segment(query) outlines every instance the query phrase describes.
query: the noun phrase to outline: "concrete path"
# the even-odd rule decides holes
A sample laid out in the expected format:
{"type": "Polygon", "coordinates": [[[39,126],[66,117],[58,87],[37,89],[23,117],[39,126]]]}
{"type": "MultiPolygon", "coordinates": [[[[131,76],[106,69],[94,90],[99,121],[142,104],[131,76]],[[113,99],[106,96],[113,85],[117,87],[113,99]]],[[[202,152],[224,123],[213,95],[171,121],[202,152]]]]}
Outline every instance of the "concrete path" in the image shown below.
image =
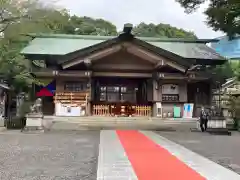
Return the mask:
{"type": "Polygon", "coordinates": [[[133,170],[130,162],[119,140],[115,131],[107,130],[102,130],[100,136],[100,143],[99,150],[98,165],[97,176],[97,180],[137,180],[137,178],[133,170]]]}
{"type": "Polygon", "coordinates": [[[100,140],[97,177],[98,180],[137,180],[135,179],[144,180],[154,180],[160,179],[173,180],[177,179],[192,180],[224,180],[228,179],[235,180],[240,180],[240,175],[213,162],[204,157],[197,154],[153,132],[149,131],[119,130],[115,131],[111,130],[102,130],[100,136],[100,140]]]}
{"type": "Polygon", "coordinates": [[[240,174],[240,154],[239,156],[240,148],[240,133],[238,132],[232,132],[231,136],[216,135],[212,135],[208,133],[196,132],[185,132],[187,131],[182,132],[176,131],[178,132],[165,132],[161,131],[160,133],[159,131],[155,133],[168,139],[169,140],[181,145],[188,149],[209,159],[239,174],[240,174]]]}

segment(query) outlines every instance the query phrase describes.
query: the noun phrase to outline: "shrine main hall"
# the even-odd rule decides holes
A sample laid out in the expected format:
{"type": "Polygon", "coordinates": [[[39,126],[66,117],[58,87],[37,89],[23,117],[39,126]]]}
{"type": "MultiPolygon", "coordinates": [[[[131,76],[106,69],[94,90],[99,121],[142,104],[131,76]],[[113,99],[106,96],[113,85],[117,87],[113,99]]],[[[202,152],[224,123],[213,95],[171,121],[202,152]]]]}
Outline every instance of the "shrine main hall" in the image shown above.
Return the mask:
{"type": "Polygon", "coordinates": [[[60,34],[27,34],[33,39],[21,52],[25,57],[31,61],[32,67],[32,72],[43,85],[41,88],[35,86],[34,90],[37,96],[43,96],[43,110],[44,114],[59,116],[137,116],[172,117],[192,117],[197,116],[199,109],[203,106],[210,106],[212,97],[212,77],[205,69],[209,67],[223,64],[227,61],[206,44],[217,40],[209,39],[168,39],[144,37],[137,37],[132,34],[132,27],[129,25],[125,25],[122,33],[115,37],[105,36],[72,35],[60,34]],[[44,89],[53,93],[38,93],[44,89]],[[48,89],[49,82],[52,89],[48,89]]]}

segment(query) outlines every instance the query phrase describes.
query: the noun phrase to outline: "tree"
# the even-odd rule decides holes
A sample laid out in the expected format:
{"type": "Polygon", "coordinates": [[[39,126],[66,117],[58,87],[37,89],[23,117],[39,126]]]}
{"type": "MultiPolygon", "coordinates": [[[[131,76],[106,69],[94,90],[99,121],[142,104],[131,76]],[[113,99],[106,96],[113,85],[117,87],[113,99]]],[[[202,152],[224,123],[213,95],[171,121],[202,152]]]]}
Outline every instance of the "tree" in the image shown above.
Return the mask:
{"type": "Polygon", "coordinates": [[[0,10],[1,14],[0,27],[5,36],[0,39],[0,72],[11,85],[13,89],[17,92],[24,90],[27,90],[29,84],[34,83],[38,83],[31,75],[29,72],[29,61],[19,54],[20,50],[32,39],[22,34],[35,33],[52,33],[75,34],[98,35],[116,35],[117,33],[116,26],[107,21],[100,19],[95,19],[84,17],[70,16],[68,12],[64,9],[59,9],[52,4],[45,6],[39,2],[34,0],[29,1],[23,0],[18,1],[14,0],[2,0],[1,3],[0,10]]]}
{"type": "MultiPolygon", "coordinates": [[[[207,24],[211,27],[216,31],[219,30],[225,32],[231,38],[229,39],[234,38],[235,35],[240,34],[240,4],[239,0],[210,0],[210,3],[208,7],[205,12],[207,16],[207,24]]],[[[184,7],[187,13],[190,13],[197,9],[200,5],[206,2],[208,0],[175,0],[178,2],[184,7]]]]}
{"type": "Polygon", "coordinates": [[[67,32],[65,33],[84,35],[95,35],[108,36],[112,36],[117,35],[117,30],[116,26],[109,22],[102,19],[95,19],[88,17],[84,16],[84,17],[83,17],[74,16],[70,17],[70,20],[67,32]]]}
{"type": "Polygon", "coordinates": [[[234,74],[240,82],[240,63],[235,63],[233,67],[234,74]]]}
{"type": "Polygon", "coordinates": [[[85,17],[71,16],[69,14],[66,10],[57,10],[47,8],[49,9],[39,9],[34,12],[31,19],[24,19],[20,21],[9,26],[5,33],[5,37],[15,39],[15,40],[19,38],[23,39],[22,34],[35,33],[48,33],[69,34],[89,35],[93,35],[110,36],[117,35],[117,30],[116,26],[109,22],[102,19],[94,19],[89,17],[85,17]]]}
{"type": "Polygon", "coordinates": [[[170,38],[182,38],[195,39],[197,38],[195,34],[192,32],[188,32],[182,29],[179,29],[175,27],[173,27],[168,24],[161,24],[161,23],[156,25],[151,23],[151,24],[140,23],[140,24],[134,27],[133,29],[133,33],[138,36],[147,37],[151,37],[170,38]]]}
{"type": "Polygon", "coordinates": [[[7,81],[10,85],[11,89],[15,91],[17,93],[21,91],[27,91],[28,87],[28,85],[34,82],[34,77],[33,79],[28,70],[29,67],[28,62],[24,58],[24,57],[19,54],[19,50],[15,48],[14,48],[13,44],[9,41],[5,39],[1,41],[0,46],[0,70],[1,74],[7,81]]]}
{"type": "Polygon", "coordinates": [[[49,29],[59,29],[59,27],[55,27],[54,25],[61,27],[61,24],[53,23],[55,19],[51,16],[52,20],[51,23],[45,23],[48,21],[42,21],[39,23],[39,19],[47,20],[50,14],[56,16],[57,11],[51,7],[46,8],[36,1],[26,1],[2,0],[0,7],[0,23],[1,31],[5,34],[0,40],[0,71],[1,75],[5,78],[10,85],[12,90],[13,90],[17,93],[21,91],[27,91],[29,84],[34,83],[39,83],[31,75],[29,72],[29,62],[19,53],[23,46],[27,43],[29,39],[22,39],[21,32],[28,32],[42,30],[39,26],[33,26],[33,24],[36,25],[36,22],[40,24],[49,29]]]}
{"type": "Polygon", "coordinates": [[[226,79],[234,77],[234,70],[230,62],[228,62],[222,65],[219,65],[216,67],[210,70],[214,76],[215,82],[217,82],[217,81],[221,83],[224,83],[226,79]]]}
{"type": "Polygon", "coordinates": [[[236,128],[240,130],[240,96],[236,96],[229,94],[229,113],[230,111],[234,122],[234,125],[233,123],[234,128],[236,128]]]}
{"type": "Polygon", "coordinates": [[[4,32],[10,25],[20,21],[21,19],[26,18],[31,18],[31,12],[34,11],[35,8],[39,8],[41,4],[36,0],[1,0],[0,3],[0,32],[4,32]]]}
{"type": "Polygon", "coordinates": [[[21,17],[18,6],[16,5],[19,3],[17,3],[12,0],[1,0],[0,3],[0,32],[4,32],[9,25],[14,22],[20,19],[21,17]]]}
{"type": "Polygon", "coordinates": [[[10,25],[9,26],[4,32],[5,38],[12,39],[16,41],[26,40],[26,36],[23,36],[30,33],[65,33],[65,28],[70,25],[69,24],[69,15],[67,11],[65,10],[58,11],[58,10],[47,8],[49,9],[37,9],[36,8],[34,12],[32,12],[31,19],[22,19],[22,20],[10,25]]]}

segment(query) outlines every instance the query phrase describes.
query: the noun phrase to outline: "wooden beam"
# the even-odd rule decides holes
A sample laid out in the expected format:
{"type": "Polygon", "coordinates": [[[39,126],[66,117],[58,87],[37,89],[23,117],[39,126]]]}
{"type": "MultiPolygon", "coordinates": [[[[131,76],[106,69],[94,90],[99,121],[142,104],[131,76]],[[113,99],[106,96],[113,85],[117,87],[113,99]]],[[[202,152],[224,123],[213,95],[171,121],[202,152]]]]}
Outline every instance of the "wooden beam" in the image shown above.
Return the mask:
{"type": "Polygon", "coordinates": [[[91,77],[92,73],[91,71],[60,71],[58,76],[63,77],[91,77]]]}
{"type": "Polygon", "coordinates": [[[87,59],[90,59],[88,60],[93,61],[104,57],[112,54],[117,52],[121,50],[121,46],[120,45],[117,45],[113,46],[109,48],[105,49],[95,53],[93,53],[90,55],[79,59],[79,58],[76,59],[69,62],[67,62],[63,63],[62,67],[64,68],[62,69],[65,69],[73,66],[84,62],[86,58],[87,59]]]}
{"type": "Polygon", "coordinates": [[[156,64],[155,68],[158,68],[160,66],[166,65],[166,64],[182,72],[185,72],[186,70],[187,69],[182,66],[170,61],[165,58],[158,55],[156,55],[137,46],[133,45],[129,43],[125,43],[124,46],[127,47],[127,51],[133,54],[134,54],[139,57],[144,58],[156,64]]]}
{"type": "Polygon", "coordinates": [[[158,77],[159,79],[178,80],[203,80],[209,79],[209,77],[207,76],[191,76],[185,75],[178,73],[163,73],[159,72],[158,77]]]}
{"type": "Polygon", "coordinates": [[[142,50],[141,50],[137,47],[135,47],[131,46],[127,48],[127,52],[128,52],[135,55],[136,56],[137,56],[150,62],[154,64],[156,64],[158,62],[159,58],[157,59],[152,57],[148,54],[142,50]]]}
{"type": "Polygon", "coordinates": [[[34,72],[34,74],[38,77],[91,77],[92,73],[91,71],[64,71],[66,70],[59,71],[53,70],[51,71],[48,70],[44,71],[34,72]]]}
{"type": "MultiPolygon", "coordinates": [[[[67,77],[72,78],[70,77],[85,78],[89,78],[94,76],[107,77],[126,77],[143,78],[150,78],[152,77],[152,73],[138,73],[118,72],[102,72],[82,71],[70,71],[65,70],[59,71],[51,71],[47,70],[45,71],[35,72],[34,74],[38,77],[67,77]]],[[[207,76],[197,76],[199,75],[189,77],[185,75],[177,73],[159,73],[160,79],[185,80],[195,81],[196,80],[206,80],[210,78],[207,76]]]]}
{"type": "Polygon", "coordinates": [[[106,71],[111,70],[109,71],[113,70],[111,71],[118,70],[123,70],[123,71],[125,70],[134,71],[136,70],[149,71],[153,70],[153,66],[148,64],[144,64],[142,65],[141,63],[137,64],[127,64],[123,63],[123,64],[105,63],[97,63],[99,64],[94,64],[92,67],[92,69],[95,69],[99,71],[106,71]]]}
{"type": "Polygon", "coordinates": [[[152,73],[122,73],[118,72],[120,73],[112,72],[95,72],[94,71],[93,76],[108,77],[130,77],[141,78],[145,77],[146,78],[150,78],[152,77],[152,73]]]}
{"type": "Polygon", "coordinates": [[[66,62],[62,64],[62,68],[65,69],[78,64],[84,63],[84,59],[80,58],[81,59],[78,58],[76,59],[71,62],[66,62]]]}

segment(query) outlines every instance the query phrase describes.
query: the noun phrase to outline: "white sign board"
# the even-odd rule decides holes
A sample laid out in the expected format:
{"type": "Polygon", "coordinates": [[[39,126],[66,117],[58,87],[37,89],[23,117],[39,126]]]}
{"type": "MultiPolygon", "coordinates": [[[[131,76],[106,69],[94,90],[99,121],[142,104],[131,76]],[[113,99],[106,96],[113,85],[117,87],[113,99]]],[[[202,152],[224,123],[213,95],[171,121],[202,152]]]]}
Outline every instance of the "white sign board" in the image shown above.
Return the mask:
{"type": "Polygon", "coordinates": [[[76,106],[71,104],[67,104],[57,103],[55,105],[55,112],[56,116],[80,116],[82,115],[82,111],[80,106],[76,106]]]}

